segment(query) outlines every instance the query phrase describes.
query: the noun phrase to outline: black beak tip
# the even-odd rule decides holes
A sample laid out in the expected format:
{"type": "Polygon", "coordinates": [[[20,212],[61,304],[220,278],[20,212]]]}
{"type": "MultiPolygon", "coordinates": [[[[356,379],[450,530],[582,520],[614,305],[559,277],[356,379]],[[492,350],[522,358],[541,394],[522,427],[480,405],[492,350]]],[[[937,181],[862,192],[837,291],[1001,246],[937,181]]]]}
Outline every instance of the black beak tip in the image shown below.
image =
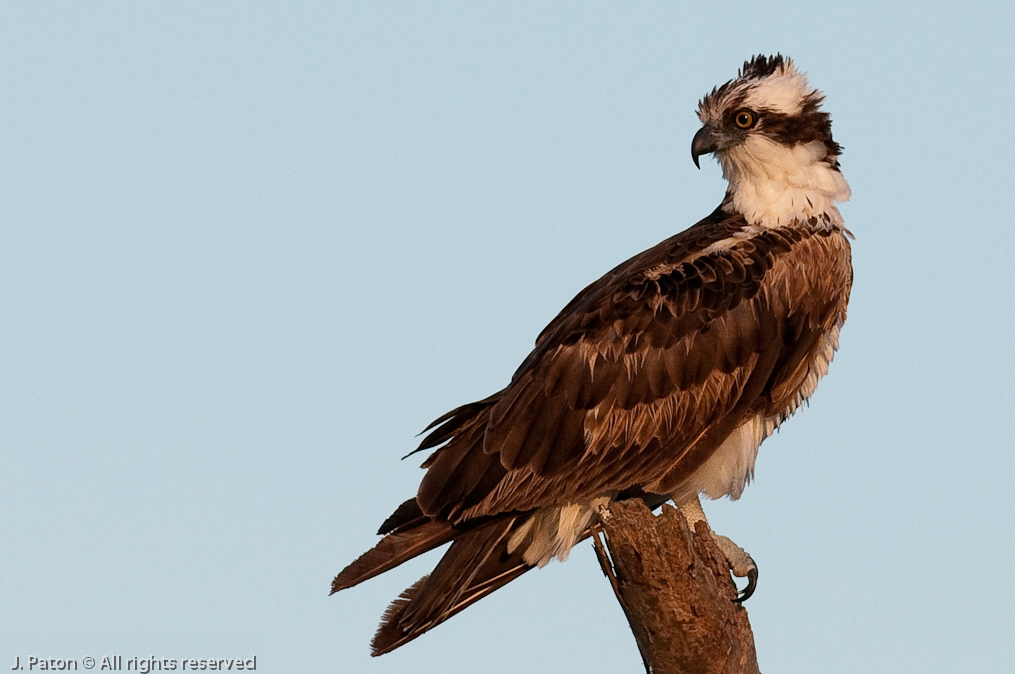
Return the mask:
{"type": "Polygon", "coordinates": [[[696,167],[700,169],[699,157],[703,154],[715,152],[718,148],[718,144],[712,129],[708,124],[700,129],[695,135],[692,141],[691,152],[692,159],[696,167]]]}

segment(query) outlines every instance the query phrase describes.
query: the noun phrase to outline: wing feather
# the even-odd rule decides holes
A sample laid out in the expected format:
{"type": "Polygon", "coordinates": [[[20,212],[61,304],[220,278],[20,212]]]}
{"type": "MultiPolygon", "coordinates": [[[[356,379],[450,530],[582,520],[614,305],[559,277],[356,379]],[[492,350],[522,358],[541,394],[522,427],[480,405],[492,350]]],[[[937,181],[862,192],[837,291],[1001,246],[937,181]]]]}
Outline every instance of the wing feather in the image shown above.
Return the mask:
{"type": "Polygon", "coordinates": [[[745,417],[767,407],[763,397],[782,381],[784,390],[807,374],[804,362],[834,316],[833,308],[846,303],[833,286],[842,280],[809,279],[807,287],[789,287],[799,279],[800,254],[829,258],[808,263],[808,267],[820,269],[836,263],[827,233],[775,229],[731,238],[747,225],[732,216],[686,232],[625,263],[583,291],[549,325],[508,386],[478,412],[476,429],[451,435],[421,485],[419,503],[427,515],[454,512],[454,522],[651,485],[659,488],[699,465],[745,417]],[[791,312],[792,296],[802,293],[814,312],[791,312]],[[455,457],[442,471],[442,453],[455,457]],[[459,488],[433,488],[463,479],[459,488]]]}

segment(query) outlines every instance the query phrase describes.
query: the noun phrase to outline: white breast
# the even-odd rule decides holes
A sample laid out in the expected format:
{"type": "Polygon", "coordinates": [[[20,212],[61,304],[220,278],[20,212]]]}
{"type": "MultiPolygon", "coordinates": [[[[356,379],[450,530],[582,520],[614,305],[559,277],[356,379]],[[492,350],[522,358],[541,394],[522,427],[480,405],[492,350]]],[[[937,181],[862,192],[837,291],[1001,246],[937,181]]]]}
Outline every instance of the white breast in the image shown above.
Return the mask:
{"type": "Polygon", "coordinates": [[[756,459],[761,442],[767,437],[765,418],[759,413],[736,429],[709,458],[705,463],[700,466],[686,483],[684,492],[697,492],[715,500],[727,494],[733,500],[738,499],[753,476],[756,459]]]}

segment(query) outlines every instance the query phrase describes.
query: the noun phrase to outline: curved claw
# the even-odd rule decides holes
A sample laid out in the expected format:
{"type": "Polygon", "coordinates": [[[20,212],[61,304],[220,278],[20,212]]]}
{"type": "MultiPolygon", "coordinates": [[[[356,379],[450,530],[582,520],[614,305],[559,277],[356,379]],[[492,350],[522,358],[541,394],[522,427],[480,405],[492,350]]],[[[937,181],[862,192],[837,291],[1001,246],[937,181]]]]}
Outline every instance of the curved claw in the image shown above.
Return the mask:
{"type": "Polygon", "coordinates": [[[742,591],[738,591],[738,597],[732,601],[738,603],[742,603],[751,597],[757,588],[759,574],[757,566],[752,558],[751,560],[753,567],[747,572],[748,584],[742,591]]]}
{"type": "Polygon", "coordinates": [[[720,535],[713,534],[714,539],[725,557],[733,576],[740,578],[746,577],[749,581],[743,591],[738,591],[738,596],[734,601],[741,603],[750,597],[754,592],[757,586],[758,576],[758,567],[752,557],[727,537],[720,535]]]}

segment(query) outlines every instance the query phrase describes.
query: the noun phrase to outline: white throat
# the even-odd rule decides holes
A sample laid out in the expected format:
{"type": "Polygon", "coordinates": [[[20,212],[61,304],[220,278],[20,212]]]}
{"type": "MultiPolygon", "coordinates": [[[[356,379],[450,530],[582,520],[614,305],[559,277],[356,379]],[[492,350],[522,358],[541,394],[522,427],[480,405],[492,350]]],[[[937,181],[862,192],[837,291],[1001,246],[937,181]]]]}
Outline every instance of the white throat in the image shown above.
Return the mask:
{"type": "Polygon", "coordinates": [[[725,177],[729,181],[732,203],[727,206],[744,216],[749,224],[765,227],[782,227],[795,220],[806,221],[812,217],[825,217],[833,226],[842,226],[842,219],[834,202],[847,201],[850,196],[850,188],[841,173],[824,162],[826,147],[819,141],[797,145],[791,148],[756,134],[737,146],[716,153],[725,177]]]}

